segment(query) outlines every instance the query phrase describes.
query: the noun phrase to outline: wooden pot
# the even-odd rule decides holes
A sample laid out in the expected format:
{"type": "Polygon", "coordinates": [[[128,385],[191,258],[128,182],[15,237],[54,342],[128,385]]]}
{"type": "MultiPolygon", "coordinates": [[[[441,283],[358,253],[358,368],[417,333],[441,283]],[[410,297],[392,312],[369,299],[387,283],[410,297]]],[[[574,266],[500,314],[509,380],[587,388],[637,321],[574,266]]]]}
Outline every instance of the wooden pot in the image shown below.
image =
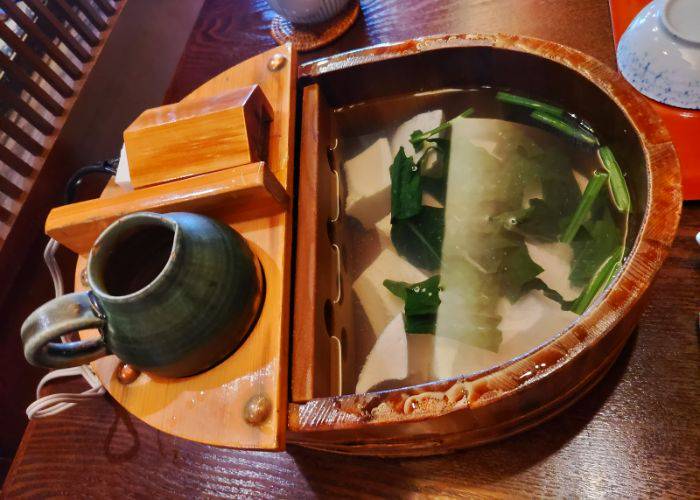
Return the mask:
{"type": "MultiPolygon", "coordinates": [[[[614,71],[591,57],[553,42],[507,35],[451,35],[430,37],[367,48],[308,63],[301,67],[299,84],[304,88],[301,107],[296,270],[290,404],[288,413],[287,442],[321,450],[358,455],[408,456],[442,453],[499,439],[532,427],[557,414],[590,389],[605,373],[622,349],[643,310],[645,293],[667,254],[675,234],[681,209],[679,166],[668,133],[648,104],[614,71]],[[336,184],[332,164],[340,164],[333,145],[346,124],[338,123],[333,109],[379,97],[444,88],[488,85],[511,88],[562,104],[591,123],[604,144],[611,145],[624,169],[633,197],[632,235],[637,237],[617,279],[570,328],[529,352],[496,367],[474,374],[400,389],[356,395],[328,396],[342,388],[343,373],[333,359],[352,357],[351,345],[340,328],[347,312],[342,300],[327,304],[337,285],[328,277],[338,260],[326,234],[326,221],[338,215],[331,195],[336,184]],[[329,306],[335,308],[333,325],[327,320],[329,306]]],[[[347,292],[347,283],[338,290],[347,292]]]]}

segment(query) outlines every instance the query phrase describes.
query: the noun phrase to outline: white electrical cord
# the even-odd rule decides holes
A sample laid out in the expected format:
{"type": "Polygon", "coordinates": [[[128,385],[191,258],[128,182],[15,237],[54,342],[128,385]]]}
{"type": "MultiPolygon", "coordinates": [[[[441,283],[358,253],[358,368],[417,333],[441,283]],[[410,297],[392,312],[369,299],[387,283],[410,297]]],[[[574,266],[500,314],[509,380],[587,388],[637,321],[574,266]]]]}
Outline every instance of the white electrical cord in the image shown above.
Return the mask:
{"type": "MultiPolygon", "coordinates": [[[[29,419],[43,418],[57,414],[74,406],[79,402],[91,398],[100,397],[105,394],[105,389],[88,364],[81,366],[54,370],[43,377],[37,386],[36,395],[37,400],[27,407],[26,412],[29,419]],[[58,393],[41,397],[41,390],[47,382],[55,379],[74,376],[81,376],[87,381],[91,388],[81,393],[58,393]]],[[[51,275],[53,281],[56,297],[63,295],[64,290],[62,276],[55,255],[60,243],[51,238],[44,251],[44,259],[51,275]]],[[[62,342],[69,342],[68,337],[62,336],[62,342]]]]}

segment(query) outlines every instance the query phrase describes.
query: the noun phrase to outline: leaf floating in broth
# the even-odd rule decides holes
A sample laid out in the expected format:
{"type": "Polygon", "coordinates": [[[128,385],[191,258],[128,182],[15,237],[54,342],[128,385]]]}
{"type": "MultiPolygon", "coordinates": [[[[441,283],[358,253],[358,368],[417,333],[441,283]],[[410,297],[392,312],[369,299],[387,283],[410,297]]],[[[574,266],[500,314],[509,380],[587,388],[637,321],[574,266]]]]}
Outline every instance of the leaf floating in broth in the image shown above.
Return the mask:
{"type": "Polygon", "coordinates": [[[600,172],[594,172],[585,189],[581,200],[577,208],[562,235],[561,241],[565,243],[571,243],[578,232],[581,226],[588,216],[591,209],[599,194],[602,187],[606,182],[608,178],[608,174],[600,172]]]}
{"type": "Polygon", "coordinates": [[[581,192],[571,169],[567,167],[570,163],[569,158],[557,148],[551,148],[547,151],[535,150],[533,154],[518,148],[508,163],[519,169],[518,178],[526,180],[532,176],[541,184],[542,198],[529,199],[527,207],[505,212],[493,218],[506,229],[538,241],[547,242],[557,241],[567,219],[574,213],[581,199],[581,192]]]}
{"type": "Polygon", "coordinates": [[[600,200],[592,212],[594,219],[590,220],[584,224],[571,243],[574,253],[571,271],[569,279],[573,286],[583,286],[587,285],[603,262],[611,255],[620,244],[622,239],[617,226],[607,205],[600,200]]]}
{"type": "Polygon", "coordinates": [[[609,175],[609,189],[612,200],[616,207],[621,212],[626,212],[630,210],[631,206],[631,201],[630,194],[624,176],[614,155],[609,147],[605,146],[599,149],[598,152],[602,165],[609,175]]]}
{"type": "Polygon", "coordinates": [[[421,178],[418,168],[411,158],[405,155],[403,147],[401,147],[396,155],[390,168],[391,186],[391,215],[392,221],[411,218],[421,211],[422,190],[421,183],[421,178]]]}
{"type": "Polygon", "coordinates": [[[576,303],[576,300],[566,301],[561,294],[547,285],[543,280],[537,278],[528,282],[523,289],[523,294],[533,290],[541,290],[546,297],[558,303],[563,311],[571,311],[576,303]]]}
{"type": "MultiPolygon", "coordinates": [[[[460,118],[466,118],[472,115],[474,112],[474,108],[469,108],[454,118],[441,124],[432,130],[425,132],[417,130],[411,133],[410,140],[416,151],[422,149],[425,141],[429,140],[433,136],[450,127],[453,121],[460,118]]],[[[431,139],[432,142],[437,142],[437,139],[431,139]]]]}
{"type": "Polygon", "coordinates": [[[594,298],[610,283],[621,267],[624,254],[624,246],[618,246],[615,250],[602,264],[579,297],[573,304],[572,311],[578,314],[583,314],[594,298]]]}
{"type": "Polygon", "coordinates": [[[560,229],[560,218],[553,216],[554,210],[547,204],[545,200],[538,198],[529,199],[529,206],[512,212],[507,212],[496,217],[494,219],[502,224],[505,229],[515,232],[524,236],[530,237],[538,241],[549,242],[553,242],[557,241],[560,229]]]}
{"type": "Polygon", "coordinates": [[[389,280],[384,280],[383,285],[392,293],[405,301],[404,314],[404,322],[406,333],[434,333],[438,308],[441,302],[439,296],[439,286],[440,276],[436,275],[422,282],[410,284],[405,282],[401,282],[389,280]]]}
{"type": "Polygon", "coordinates": [[[442,245],[444,236],[444,209],[424,206],[418,214],[408,219],[400,219],[393,222],[391,229],[391,240],[400,255],[414,265],[431,271],[439,269],[441,260],[442,245]]]}
{"type": "Polygon", "coordinates": [[[565,113],[563,109],[557,107],[543,102],[517,95],[502,91],[496,93],[496,99],[502,102],[526,107],[535,110],[540,110],[555,116],[564,116],[565,113]]]}
{"type": "Polygon", "coordinates": [[[501,266],[499,270],[499,274],[502,291],[511,303],[516,301],[529,289],[527,285],[545,270],[533,261],[530,256],[524,241],[520,245],[507,249],[501,261],[501,266]]]}
{"type": "Polygon", "coordinates": [[[537,110],[532,112],[530,116],[534,119],[551,127],[566,135],[575,139],[585,144],[592,146],[597,146],[599,142],[595,135],[592,134],[587,130],[581,127],[577,124],[572,124],[568,121],[564,119],[542,111],[537,110]]]}

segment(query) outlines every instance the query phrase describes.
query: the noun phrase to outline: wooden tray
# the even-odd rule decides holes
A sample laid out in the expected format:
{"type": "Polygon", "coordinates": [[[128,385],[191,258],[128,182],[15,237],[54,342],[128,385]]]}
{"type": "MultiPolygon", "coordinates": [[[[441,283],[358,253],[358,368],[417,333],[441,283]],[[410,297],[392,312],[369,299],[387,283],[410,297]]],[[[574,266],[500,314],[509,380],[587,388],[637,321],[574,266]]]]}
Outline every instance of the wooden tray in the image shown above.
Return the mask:
{"type": "MultiPolygon", "coordinates": [[[[293,164],[296,52],[288,45],[265,52],[226,71],[195,90],[184,101],[215,95],[228,90],[258,84],[271,104],[275,119],[271,122],[266,163],[240,167],[135,191],[138,201],[129,206],[128,200],[119,206],[104,202],[106,198],[123,195],[117,184],[110,184],[99,201],[90,202],[90,213],[98,214],[88,222],[88,228],[100,227],[127,211],[148,210],[158,211],[185,210],[204,213],[227,223],[245,237],[262,264],[266,282],[266,295],[260,319],[242,346],[224,362],[202,374],[180,379],[163,379],[143,373],[133,383],[126,385],[117,380],[118,358],[110,356],[92,363],[92,367],[111,396],[132,414],[159,430],[184,438],[209,444],[241,448],[279,450],[285,447],[287,406],[292,224],[290,199],[293,192],[293,164]],[[260,425],[249,424],[244,417],[246,404],[260,394],[271,403],[271,415],[260,425]],[[142,193],[156,189],[161,193],[144,197],[142,193]],[[274,182],[264,179],[268,168],[274,182]],[[205,186],[197,192],[192,183],[205,186]],[[261,199],[266,209],[260,214],[261,199]]],[[[76,271],[76,290],[84,289],[80,277],[87,260],[84,253],[79,259],[76,271]]],[[[96,331],[81,332],[81,338],[99,335],[96,331]]],[[[64,211],[68,220],[65,224],[72,227],[75,221],[64,211]]],[[[75,243],[84,252],[90,245],[75,243]]]]}
{"type": "MultiPolygon", "coordinates": [[[[300,69],[300,82],[304,86],[300,130],[298,221],[295,296],[290,295],[292,213],[283,200],[295,201],[292,171],[295,94],[295,56],[290,48],[275,49],[223,73],[194,92],[188,99],[258,82],[272,106],[275,118],[271,125],[267,166],[289,198],[274,196],[271,184],[259,183],[274,213],[240,220],[240,209],[205,209],[209,213],[222,218],[246,236],[262,261],[269,284],[262,318],[242,347],[221,365],[201,375],[180,380],[161,380],[142,374],[134,384],[124,386],[113,377],[118,361],[109,357],[92,364],[111,395],[130,412],[160,430],[196,441],[243,448],[281,449],[286,441],[333,452],[372,455],[430,455],[498,439],[531,427],[555,415],[593,386],[616,358],[641,314],[646,292],[668,252],[678,224],[681,202],[678,162],[665,127],[651,109],[621,77],[593,58],[555,43],[523,37],[499,35],[435,36],[356,51],[309,63],[300,69]],[[481,372],[396,390],[337,396],[347,385],[344,370],[346,359],[352,359],[352,330],[347,310],[348,284],[334,279],[344,260],[333,247],[332,226],[338,222],[336,173],[341,158],[334,146],[341,126],[332,110],[377,97],[443,88],[487,84],[516,88],[530,94],[548,96],[587,118],[616,153],[629,182],[635,208],[630,227],[636,239],[621,273],[610,288],[569,328],[537,348],[499,366],[481,372]],[[273,402],[273,416],[261,426],[250,426],[242,417],[247,401],[263,392],[273,402]],[[291,402],[287,404],[287,347],[292,307],[295,313],[291,375],[291,402]],[[285,55],[288,65],[276,73],[275,53],[285,55]]],[[[81,259],[77,271],[77,277],[86,263],[81,259]]]]}

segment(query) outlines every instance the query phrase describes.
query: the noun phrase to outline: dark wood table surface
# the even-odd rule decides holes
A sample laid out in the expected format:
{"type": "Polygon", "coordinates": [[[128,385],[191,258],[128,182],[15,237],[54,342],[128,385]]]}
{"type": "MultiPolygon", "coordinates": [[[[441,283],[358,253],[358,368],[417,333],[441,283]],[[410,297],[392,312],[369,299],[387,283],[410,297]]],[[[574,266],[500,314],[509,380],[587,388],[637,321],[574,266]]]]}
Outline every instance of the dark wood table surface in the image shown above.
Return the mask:
{"type": "MultiPolygon", "coordinates": [[[[649,305],[634,335],[604,380],[567,411],[540,427],[504,441],[445,456],[416,459],[387,459],[338,456],[291,447],[283,453],[233,451],[189,442],[156,431],[127,414],[110,399],[91,401],[57,416],[30,423],[3,488],[5,496],[166,497],[235,496],[399,496],[411,494],[458,496],[550,496],[613,497],[700,496],[700,429],[697,416],[700,409],[700,352],[698,348],[698,302],[700,249],[693,239],[700,226],[700,204],[686,204],[676,243],[651,292],[649,305]]],[[[559,41],[591,54],[611,65],[615,64],[607,0],[362,0],[362,17],[347,35],[321,51],[303,55],[304,60],[366,45],[443,32],[511,32],[559,41]]],[[[165,100],[174,101],[229,66],[274,45],[267,28],[273,15],[263,0],[206,0],[165,100]]],[[[80,389],[78,381],[51,389],[80,389]]]]}

